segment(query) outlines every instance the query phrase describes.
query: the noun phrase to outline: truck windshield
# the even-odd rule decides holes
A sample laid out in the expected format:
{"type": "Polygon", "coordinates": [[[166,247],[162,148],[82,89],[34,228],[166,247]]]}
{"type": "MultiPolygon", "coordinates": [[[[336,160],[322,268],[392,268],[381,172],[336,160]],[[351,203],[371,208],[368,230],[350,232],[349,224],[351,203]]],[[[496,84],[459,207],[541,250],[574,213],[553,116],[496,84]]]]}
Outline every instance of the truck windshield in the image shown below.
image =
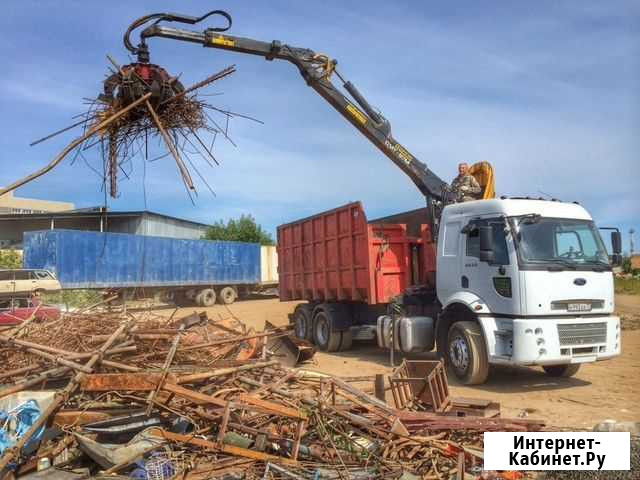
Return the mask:
{"type": "Polygon", "coordinates": [[[603,242],[593,221],[572,219],[548,218],[535,216],[514,217],[512,220],[518,233],[518,253],[522,262],[534,264],[552,264],[565,266],[569,268],[577,268],[581,266],[590,267],[597,265],[609,267],[609,259],[603,242]]]}

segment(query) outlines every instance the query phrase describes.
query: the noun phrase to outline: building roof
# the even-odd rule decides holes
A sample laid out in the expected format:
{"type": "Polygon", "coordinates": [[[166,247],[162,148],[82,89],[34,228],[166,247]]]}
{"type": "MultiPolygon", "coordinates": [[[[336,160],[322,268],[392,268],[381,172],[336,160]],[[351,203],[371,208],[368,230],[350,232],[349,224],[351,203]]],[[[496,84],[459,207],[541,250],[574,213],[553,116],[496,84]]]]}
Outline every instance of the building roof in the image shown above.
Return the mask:
{"type": "Polygon", "coordinates": [[[209,225],[194,221],[167,215],[147,210],[125,211],[113,211],[98,209],[83,209],[58,212],[33,213],[29,214],[0,214],[0,220],[35,220],[57,218],[97,218],[104,216],[111,218],[126,217],[134,217],[153,216],[187,223],[204,228],[209,227],[209,225]]]}

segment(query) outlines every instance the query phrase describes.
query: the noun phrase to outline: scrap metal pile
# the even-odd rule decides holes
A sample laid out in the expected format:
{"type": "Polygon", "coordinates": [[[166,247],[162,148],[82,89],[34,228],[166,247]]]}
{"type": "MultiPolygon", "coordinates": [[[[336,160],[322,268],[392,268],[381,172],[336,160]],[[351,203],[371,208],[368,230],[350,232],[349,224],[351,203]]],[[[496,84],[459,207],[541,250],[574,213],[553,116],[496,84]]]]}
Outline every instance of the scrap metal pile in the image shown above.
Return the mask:
{"type": "Polygon", "coordinates": [[[175,161],[185,186],[191,191],[195,188],[189,169],[183,160],[185,156],[204,183],[209,185],[186,153],[189,149],[198,154],[209,163],[217,162],[211,151],[201,138],[202,132],[215,135],[227,132],[212,119],[206,110],[222,112],[196,96],[196,91],[233,73],[236,67],[231,66],[186,89],[177,77],[169,75],[165,69],[150,63],[135,63],[121,67],[116,62],[111,61],[116,69],[104,82],[104,92],[85,114],[88,119],[95,118],[102,120],[110,118],[123,109],[148,96],[143,102],[126,112],[101,132],[101,150],[104,156],[103,162],[108,175],[111,196],[116,198],[118,175],[123,165],[142,152],[148,158],[149,138],[159,137],[175,161]]]}
{"type": "Polygon", "coordinates": [[[192,194],[198,194],[191,172],[196,173],[202,183],[215,195],[211,186],[197,166],[196,157],[200,157],[209,166],[220,165],[212,152],[217,136],[221,135],[235,145],[229,136],[229,119],[239,117],[262,123],[254,118],[217,107],[204,100],[201,90],[235,72],[235,66],[228,67],[187,88],[182,85],[178,76],[173,76],[160,66],[144,61],[121,66],[108,55],[113,66],[103,84],[103,92],[94,99],[86,99],[88,110],[74,118],[81,117],[79,121],[31,143],[31,147],[74,128],[82,128],[82,134],[76,138],[46,166],[0,190],[0,196],[21,186],[49,172],[68,156],[72,157],[72,163],[80,159],[100,177],[104,191],[114,198],[119,196],[118,184],[122,178],[130,178],[135,159],[141,161],[145,173],[147,165],[167,157],[172,157],[189,196],[193,202],[192,194]],[[215,115],[221,115],[217,122],[215,115]]]}
{"type": "MultiPolygon", "coordinates": [[[[532,420],[476,416],[457,416],[448,398],[438,398],[438,413],[423,403],[425,388],[412,401],[403,400],[403,408],[394,407],[353,385],[363,377],[340,378],[292,366],[299,358],[308,359],[314,350],[302,344],[291,362],[290,330],[268,326],[264,332],[254,332],[236,319],[211,319],[197,312],[182,318],[161,317],[147,311],[136,314],[95,309],[40,323],[31,319],[0,333],[0,472],[20,478],[55,472],[55,478],[229,479],[427,479],[478,478],[482,463],[482,432],[489,430],[512,431],[539,430],[544,425],[532,420]]],[[[393,379],[400,386],[415,382],[407,365],[393,379]]],[[[429,373],[428,378],[447,397],[439,380],[429,373]]]]}

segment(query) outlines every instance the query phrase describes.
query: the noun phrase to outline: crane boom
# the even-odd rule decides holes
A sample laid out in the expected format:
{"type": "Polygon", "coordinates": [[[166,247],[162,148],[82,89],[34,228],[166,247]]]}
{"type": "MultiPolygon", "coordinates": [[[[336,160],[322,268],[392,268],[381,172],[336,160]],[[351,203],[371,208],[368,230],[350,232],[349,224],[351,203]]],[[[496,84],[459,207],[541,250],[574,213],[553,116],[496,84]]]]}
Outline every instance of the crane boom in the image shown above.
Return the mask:
{"type": "Polygon", "coordinates": [[[198,44],[208,48],[213,48],[254,55],[270,60],[278,59],[289,61],[295,65],[308,85],[330,104],[410,178],[425,197],[430,213],[430,222],[436,234],[438,213],[446,195],[448,185],[413,155],[392,136],[390,122],[378,111],[373,108],[350,81],[346,81],[336,70],[337,61],[309,49],[290,46],[276,40],[268,42],[219,33],[228,29],[231,24],[231,17],[225,12],[215,11],[198,18],[173,14],[155,14],[144,17],[134,22],[125,35],[125,44],[129,50],[138,55],[139,61],[149,62],[149,55],[146,40],[153,37],[165,38],[198,44]],[[170,21],[194,24],[211,15],[216,14],[226,17],[230,25],[224,28],[210,28],[201,32],[161,25],[160,21],[170,21]],[[140,35],[141,41],[137,48],[132,45],[129,39],[130,31],[151,20],[156,20],[153,24],[142,31],[140,35]],[[331,79],[334,73],[337,76],[351,99],[335,86],[331,79]]]}

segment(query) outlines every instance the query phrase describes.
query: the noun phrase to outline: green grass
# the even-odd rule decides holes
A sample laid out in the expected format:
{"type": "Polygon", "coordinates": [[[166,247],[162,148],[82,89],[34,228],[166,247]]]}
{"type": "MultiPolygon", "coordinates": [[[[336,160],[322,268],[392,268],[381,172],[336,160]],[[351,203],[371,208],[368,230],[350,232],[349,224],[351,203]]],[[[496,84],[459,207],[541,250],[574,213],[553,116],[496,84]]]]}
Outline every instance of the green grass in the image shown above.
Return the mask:
{"type": "Polygon", "coordinates": [[[640,278],[625,278],[615,277],[615,293],[623,294],[627,294],[640,295],[640,278]]]}

